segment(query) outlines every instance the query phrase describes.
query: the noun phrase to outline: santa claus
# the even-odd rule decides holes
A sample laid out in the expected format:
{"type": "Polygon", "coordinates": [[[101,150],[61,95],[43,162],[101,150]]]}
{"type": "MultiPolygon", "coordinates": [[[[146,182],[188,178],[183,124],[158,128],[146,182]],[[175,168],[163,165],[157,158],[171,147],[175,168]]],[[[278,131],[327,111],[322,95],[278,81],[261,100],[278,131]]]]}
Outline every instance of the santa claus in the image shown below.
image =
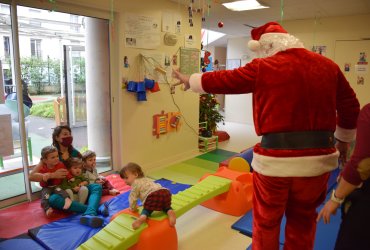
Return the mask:
{"type": "Polygon", "coordinates": [[[252,41],[247,45],[260,56],[239,69],[210,72],[188,76],[174,70],[174,76],[183,83],[185,88],[199,93],[232,94],[253,93],[253,116],[256,133],[262,137],[261,143],[255,144],[252,165],[254,170],[253,179],[254,194],[253,199],[253,248],[262,250],[279,249],[279,236],[282,217],[286,214],[285,241],[284,249],[313,249],[316,226],[317,208],[325,199],[329,172],[337,167],[339,155],[345,157],[348,143],[354,139],[356,128],[356,121],[359,111],[359,103],[353,90],[336,64],[331,60],[304,48],[299,39],[287,33],[280,24],[272,21],[262,26],[253,29],[251,33],[252,41]]]}

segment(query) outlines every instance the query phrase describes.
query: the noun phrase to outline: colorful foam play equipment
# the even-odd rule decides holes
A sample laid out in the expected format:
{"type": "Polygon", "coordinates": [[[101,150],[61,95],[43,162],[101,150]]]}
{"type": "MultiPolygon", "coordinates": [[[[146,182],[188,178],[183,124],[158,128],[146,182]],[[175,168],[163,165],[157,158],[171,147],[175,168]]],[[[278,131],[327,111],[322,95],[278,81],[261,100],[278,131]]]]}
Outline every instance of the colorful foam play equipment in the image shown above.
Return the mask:
{"type": "MultiPolygon", "coordinates": [[[[81,245],[78,249],[82,250],[99,249],[113,249],[148,250],[153,249],[174,250],[178,249],[178,245],[176,228],[170,226],[166,215],[161,212],[155,213],[137,230],[132,229],[131,224],[139,214],[137,213],[133,214],[127,208],[113,216],[111,222],[97,234],[81,245]]],[[[229,202],[228,206],[233,207],[236,200],[245,196],[250,197],[245,194],[251,192],[251,184],[243,186],[241,182],[251,182],[251,175],[248,173],[243,173],[223,168],[216,173],[204,176],[197,184],[187,189],[172,196],[172,206],[178,218],[189,210],[197,205],[202,204],[211,199],[216,201],[210,204],[211,208],[217,211],[229,211],[234,212],[235,209],[225,209],[225,202],[229,202]],[[216,207],[221,205],[221,208],[216,207]]],[[[237,210],[241,210],[237,205],[237,210]]],[[[244,211],[247,208],[243,207],[244,211]]]]}
{"type": "MultiPolygon", "coordinates": [[[[70,216],[64,218],[41,226],[29,229],[28,233],[32,239],[33,239],[45,249],[62,250],[72,250],[78,248],[83,243],[92,237],[97,233],[103,229],[101,228],[93,228],[81,224],[80,221],[81,214],[70,215],[70,216]],[[65,237],[58,237],[62,235],[65,237]]],[[[118,174],[113,174],[106,177],[116,189],[120,190],[121,193],[105,202],[108,207],[110,216],[104,217],[104,225],[109,225],[112,216],[129,207],[129,203],[128,199],[130,192],[128,191],[130,187],[126,185],[122,178],[120,178],[118,174]]],[[[160,180],[155,180],[155,182],[170,190],[172,194],[176,194],[181,191],[188,189],[191,185],[180,183],[165,179],[158,179],[160,180]]],[[[36,209],[41,212],[41,217],[44,217],[43,212],[38,201],[36,209]]],[[[5,242],[0,242],[0,249],[4,249],[2,247],[5,242]]],[[[31,210],[32,214],[37,214],[37,212],[31,210]]],[[[103,196],[103,200],[105,197],[109,198],[109,196],[103,196]]],[[[13,226],[16,223],[12,223],[13,226]]]]}
{"type": "Polygon", "coordinates": [[[234,157],[229,161],[229,165],[228,167],[229,169],[241,172],[250,172],[250,167],[249,163],[243,158],[241,157],[234,157]]]}
{"type": "Polygon", "coordinates": [[[231,156],[231,157],[224,160],[219,163],[219,166],[222,167],[228,167],[231,160],[236,157],[240,157],[242,158],[249,164],[250,168],[250,172],[253,172],[253,170],[251,166],[252,161],[253,157],[253,147],[251,147],[245,150],[240,153],[235,154],[231,156]]]}
{"type": "Polygon", "coordinates": [[[253,191],[252,174],[248,172],[243,172],[232,170],[226,167],[220,167],[217,172],[212,175],[222,177],[232,180],[230,188],[228,192],[208,200],[202,203],[202,205],[213,210],[223,213],[235,216],[239,216],[243,215],[247,212],[252,209],[252,199],[253,191]]]}

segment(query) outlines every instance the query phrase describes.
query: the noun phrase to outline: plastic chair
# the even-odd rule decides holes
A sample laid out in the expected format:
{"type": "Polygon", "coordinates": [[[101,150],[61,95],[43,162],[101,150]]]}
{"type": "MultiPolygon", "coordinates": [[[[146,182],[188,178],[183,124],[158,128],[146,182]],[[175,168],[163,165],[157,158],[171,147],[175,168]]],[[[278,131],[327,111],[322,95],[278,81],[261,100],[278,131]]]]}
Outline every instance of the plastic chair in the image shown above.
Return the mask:
{"type": "Polygon", "coordinates": [[[57,126],[63,125],[67,125],[67,119],[66,102],[65,97],[58,97],[54,102],[55,121],[57,126]]]}

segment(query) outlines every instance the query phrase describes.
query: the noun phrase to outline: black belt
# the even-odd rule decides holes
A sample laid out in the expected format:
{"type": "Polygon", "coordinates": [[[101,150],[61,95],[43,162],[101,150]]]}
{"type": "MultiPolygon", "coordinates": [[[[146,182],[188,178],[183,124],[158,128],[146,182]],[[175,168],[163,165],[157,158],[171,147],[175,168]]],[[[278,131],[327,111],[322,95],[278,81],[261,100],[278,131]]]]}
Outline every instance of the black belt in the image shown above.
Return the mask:
{"type": "Polygon", "coordinates": [[[325,131],[303,131],[299,132],[272,133],[262,136],[261,145],[262,148],[271,149],[297,149],[320,148],[329,148],[334,147],[334,136],[333,132],[325,131]]]}

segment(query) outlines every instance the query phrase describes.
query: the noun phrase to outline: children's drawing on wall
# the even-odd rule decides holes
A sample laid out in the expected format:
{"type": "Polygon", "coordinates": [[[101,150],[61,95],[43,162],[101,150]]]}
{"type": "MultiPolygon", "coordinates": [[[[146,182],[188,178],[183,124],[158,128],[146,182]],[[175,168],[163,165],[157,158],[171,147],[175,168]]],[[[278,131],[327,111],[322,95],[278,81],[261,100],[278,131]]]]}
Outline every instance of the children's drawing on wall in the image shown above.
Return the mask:
{"type": "Polygon", "coordinates": [[[326,46],[322,46],[323,45],[319,46],[314,46],[312,47],[312,51],[324,56],[326,55],[326,46]]]}
{"type": "Polygon", "coordinates": [[[176,67],[177,63],[177,55],[173,55],[172,58],[172,65],[175,65],[176,67]]]}
{"type": "Polygon", "coordinates": [[[357,84],[360,85],[364,85],[364,77],[362,76],[357,76],[357,84]]]}
{"type": "Polygon", "coordinates": [[[368,71],[368,67],[367,62],[363,62],[365,63],[359,63],[355,65],[355,72],[358,74],[366,74],[368,71]]]}
{"type": "Polygon", "coordinates": [[[126,56],[124,56],[124,67],[127,68],[129,67],[128,57],[126,56]]]}
{"type": "Polygon", "coordinates": [[[351,64],[349,63],[345,63],[344,66],[344,72],[349,72],[350,70],[350,68],[351,64]]]}
{"type": "Polygon", "coordinates": [[[186,34],[185,37],[185,47],[188,48],[195,48],[195,36],[192,34],[186,34]]]}
{"type": "Polygon", "coordinates": [[[125,47],[138,48],[149,49],[153,49],[157,48],[160,44],[160,28],[159,26],[160,22],[158,18],[153,17],[127,13],[125,17],[125,47]]]}
{"type": "Polygon", "coordinates": [[[136,38],[126,38],[126,47],[136,47],[136,38]]]}
{"type": "Polygon", "coordinates": [[[175,30],[176,33],[181,33],[181,21],[179,20],[177,20],[175,30]]]}
{"type": "Polygon", "coordinates": [[[170,66],[170,57],[167,55],[165,55],[165,60],[164,65],[166,66],[170,66]]]}
{"type": "Polygon", "coordinates": [[[326,46],[318,45],[317,46],[313,46],[312,49],[312,51],[324,56],[326,55],[326,46]]]}
{"type": "Polygon", "coordinates": [[[367,57],[366,52],[360,52],[359,57],[358,65],[359,64],[367,64],[367,57]]]}

